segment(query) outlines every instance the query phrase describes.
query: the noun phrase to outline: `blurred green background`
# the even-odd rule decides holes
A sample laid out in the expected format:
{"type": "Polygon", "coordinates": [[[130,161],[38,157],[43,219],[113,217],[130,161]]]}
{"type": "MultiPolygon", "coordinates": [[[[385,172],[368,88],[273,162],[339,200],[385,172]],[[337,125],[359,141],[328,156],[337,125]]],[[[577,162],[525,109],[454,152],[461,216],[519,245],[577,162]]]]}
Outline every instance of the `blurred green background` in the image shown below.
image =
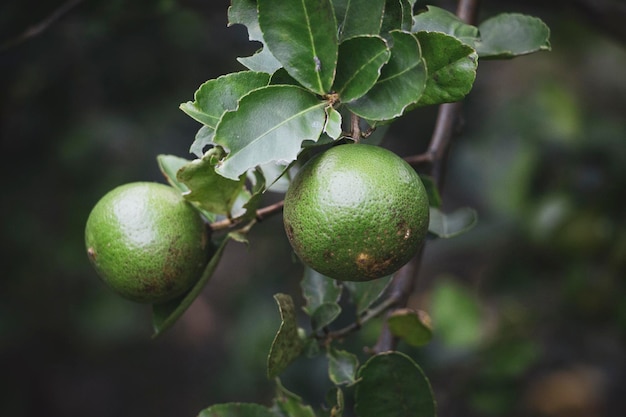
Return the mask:
{"type": "MultiPolygon", "coordinates": [[[[249,248],[232,244],[214,279],[178,324],[162,337],[151,341],[150,308],[121,300],[101,284],[88,263],[83,246],[83,227],[90,209],[106,191],[124,182],[161,179],[155,157],[162,152],[190,158],[188,150],[199,125],[177,109],[203,81],[242,68],[235,59],[256,51],[242,26],[227,27],[227,1],[165,0],[127,2],[95,0],[80,2],[37,36],[13,43],[23,31],[50,16],[62,3],[42,1],[3,2],[0,7],[0,137],[2,148],[2,275],[0,281],[0,416],[193,416],[210,404],[229,401],[270,401],[273,387],[265,378],[265,358],[279,321],[272,294],[284,291],[298,297],[300,269],[293,259],[277,216],[255,227],[249,248]]],[[[434,322],[436,339],[424,349],[406,348],[431,377],[441,416],[622,416],[626,406],[626,208],[626,40],[615,21],[623,22],[623,2],[596,1],[599,12],[614,5],[605,16],[569,6],[582,1],[539,2],[483,1],[480,19],[505,11],[530,13],[542,18],[552,29],[553,51],[507,61],[481,62],[475,88],[465,103],[463,132],[452,145],[444,195],[445,210],[471,205],[480,215],[479,226],[461,237],[429,243],[412,307],[428,310],[434,322]]],[[[414,111],[390,128],[384,144],[404,155],[422,152],[432,131],[436,108],[414,111]]],[[[323,359],[298,361],[285,375],[284,384],[317,406],[330,386],[323,359]]],[[[371,325],[345,345],[355,349],[375,343],[377,324],[371,325]]],[[[439,6],[454,10],[454,2],[432,1],[439,6]]],[[[281,196],[267,195],[268,203],[281,196]]]]}

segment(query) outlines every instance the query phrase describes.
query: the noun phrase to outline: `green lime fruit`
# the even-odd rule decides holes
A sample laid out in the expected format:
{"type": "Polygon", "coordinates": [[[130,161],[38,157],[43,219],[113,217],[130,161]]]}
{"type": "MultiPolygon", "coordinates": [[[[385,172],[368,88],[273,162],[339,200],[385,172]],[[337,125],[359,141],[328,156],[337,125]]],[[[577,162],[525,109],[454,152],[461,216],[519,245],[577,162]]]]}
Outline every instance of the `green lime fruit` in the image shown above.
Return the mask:
{"type": "Polygon", "coordinates": [[[102,197],[93,208],[88,218],[85,231],[85,238],[88,257],[103,281],[113,290],[125,298],[138,302],[151,303],[161,303],[172,299],[188,290],[199,278],[209,258],[210,242],[204,222],[197,211],[173,188],[163,184],[148,182],[134,182],[117,187],[102,197]]]}
{"type": "Polygon", "coordinates": [[[361,144],[347,144],[334,147],[308,161],[294,178],[285,196],[283,217],[286,234],[295,252],[304,263],[324,275],[342,281],[367,281],[392,274],[404,265],[416,254],[427,234],[429,219],[429,206],[427,193],[418,175],[410,165],[394,153],[381,147],[361,144]]]}

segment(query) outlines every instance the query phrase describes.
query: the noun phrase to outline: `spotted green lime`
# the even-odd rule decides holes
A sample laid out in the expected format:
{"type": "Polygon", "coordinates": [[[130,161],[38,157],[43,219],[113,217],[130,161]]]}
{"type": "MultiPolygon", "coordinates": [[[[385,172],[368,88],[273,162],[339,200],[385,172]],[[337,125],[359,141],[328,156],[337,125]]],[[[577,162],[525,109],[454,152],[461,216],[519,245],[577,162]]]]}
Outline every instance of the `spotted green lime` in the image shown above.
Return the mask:
{"type": "Polygon", "coordinates": [[[334,147],[315,157],[305,164],[295,177],[286,194],[284,202],[284,224],[287,236],[295,252],[304,263],[322,274],[338,280],[353,281],[366,281],[389,275],[401,268],[418,250],[427,235],[429,216],[429,205],[426,191],[419,177],[411,166],[394,153],[379,146],[359,144],[347,144],[334,147]]]}
{"type": "Polygon", "coordinates": [[[197,211],[173,188],[160,183],[146,182],[134,182],[117,187],[102,197],[93,208],[88,218],[85,231],[86,248],[89,259],[104,282],[117,293],[130,300],[147,303],[161,303],[180,295],[190,288],[199,278],[208,260],[210,243],[204,222],[197,211]]]}

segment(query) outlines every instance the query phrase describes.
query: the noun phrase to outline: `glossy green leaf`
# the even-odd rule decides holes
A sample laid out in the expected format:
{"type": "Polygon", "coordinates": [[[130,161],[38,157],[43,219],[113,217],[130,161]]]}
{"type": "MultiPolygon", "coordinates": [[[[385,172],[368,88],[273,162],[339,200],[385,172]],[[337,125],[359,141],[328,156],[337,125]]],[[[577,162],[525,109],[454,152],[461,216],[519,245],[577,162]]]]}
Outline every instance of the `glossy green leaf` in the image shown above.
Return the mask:
{"type": "Polygon", "coordinates": [[[224,404],[217,404],[209,407],[201,411],[198,415],[198,417],[279,417],[269,409],[261,405],[252,403],[226,403],[224,404]]]}
{"type": "Polygon", "coordinates": [[[401,26],[400,30],[410,31],[412,26],[413,20],[413,9],[415,0],[400,0],[400,4],[402,12],[401,26]]]}
{"type": "Polygon", "coordinates": [[[190,160],[173,155],[166,155],[162,154],[157,156],[157,162],[160,170],[165,177],[169,184],[176,188],[183,193],[188,191],[187,186],[179,181],[178,180],[176,175],[179,169],[190,162],[190,160]]]}
{"type": "MultiPolygon", "coordinates": [[[[157,155],[157,161],[160,169],[170,185],[179,190],[183,194],[189,192],[189,188],[177,179],[177,172],[184,166],[190,163],[191,161],[187,159],[172,155],[157,155]]],[[[194,207],[199,210],[206,219],[210,222],[214,221],[217,217],[216,213],[204,209],[197,204],[194,204],[194,207]]]]}
{"type": "Polygon", "coordinates": [[[470,230],[476,225],[478,218],[476,211],[472,208],[466,207],[461,208],[451,213],[443,213],[440,209],[430,206],[429,232],[440,238],[449,238],[457,236],[470,230]]]}
{"type": "Polygon", "coordinates": [[[276,161],[288,163],[296,159],[303,140],[317,140],[322,132],[326,116],[324,109],[328,103],[319,100],[316,96],[299,87],[284,85],[271,85],[253,91],[241,99],[237,110],[225,113],[217,127],[214,142],[222,146],[229,151],[228,156],[218,164],[216,171],[225,177],[236,180],[248,170],[257,166],[276,161]]]}
{"type": "Polygon", "coordinates": [[[311,315],[311,326],[314,331],[318,331],[322,329],[332,323],[340,314],[342,310],[338,303],[334,303],[328,302],[320,305],[311,315]]]}
{"type": "Polygon", "coordinates": [[[242,24],[247,28],[250,41],[257,41],[262,43],[263,47],[252,56],[243,58],[238,58],[238,61],[251,70],[256,71],[265,72],[271,74],[282,66],[266,46],[259,24],[256,0],[232,0],[228,12],[229,26],[235,24],[242,24]]]}
{"type": "Polygon", "coordinates": [[[406,108],[418,102],[426,86],[427,75],[425,66],[417,39],[413,34],[394,30],[391,34],[393,41],[393,46],[391,50],[391,56],[387,64],[381,69],[381,75],[376,83],[369,92],[360,98],[345,104],[351,111],[367,120],[376,121],[384,121],[393,119],[401,116],[406,108]]]}
{"type": "Polygon", "coordinates": [[[339,39],[342,41],[356,36],[367,35],[377,35],[380,33],[383,17],[385,0],[333,0],[333,4],[339,28],[339,39]]]}
{"type": "Polygon", "coordinates": [[[261,72],[243,71],[226,75],[207,81],[198,88],[194,95],[194,101],[189,101],[180,105],[180,109],[190,116],[204,125],[198,133],[190,149],[191,152],[201,157],[206,146],[212,143],[215,129],[222,115],[227,111],[236,109],[240,99],[254,89],[262,87],[269,83],[269,75],[261,72]]]}
{"type": "Polygon", "coordinates": [[[405,308],[396,310],[387,318],[388,327],[393,335],[402,339],[409,345],[418,347],[427,344],[432,338],[431,320],[427,313],[423,311],[417,311],[405,308]]]}
{"type": "Polygon", "coordinates": [[[390,32],[394,30],[401,30],[403,22],[403,10],[401,0],[385,0],[385,4],[382,23],[381,28],[381,34],[385,35],[390,32]]]}
{"type": "Polygon", "coordinates": [[[337,285],[336,281],[323,275],[309,267],[305,267],[304,276],[300,283],[303,296],[306,302],[305,306],[303,308],[307,314],[311,314],[320,306],[325,303],[332,302],[338,302],[341,295],[341,287],[337,285]]]}
{"type": "Polygon", "coordinates": [[[456,15],[444,9],[434,6],[428,5],[426,11],[417,15],[413,19],[412,32],[441,32],[453,36],[466,43],[473,45],[478,35],[478,28],[474,26],[465,23],[456,15]]]}
{"type": "Polygon", "coordinates": [[[392,276],[388,276],[379,279],[361,282],[343,282],[343,286],[350,292],[350,297],[356,308],[357,315],[360,315],[366,311],[373,303],[377,301],[384,292],[391,280],[392,276]]]}
{"type": "Polygon", "coordinates": [[[315,417],[315,413],[311,406],[304,404],[302,398],[286,389],[277,378],[276,383],[277,387],[273,410],[282,417],[315,417]]]}
{"type": "Polygon", "coordinates": [[[425,175],[420,175],[420,178],[426,190],[428,197],[429,205],[436,208],[441,208],[443,203],[442,199],[436,184],[433,177],[425,175]]]}
{"type": "Polygon", "coordinates": [[[191,117],[211,128],[215,129],[222,115],[227,111],[236,109],[240,99],[251,91],[269,84],[270,78],[269,74],[261,72],[245,71],[228,74],[205,82],[197,89],[194,95],[194,101],[189,101],[180,105],[181,110],[182,110],[191,117]]]}
{"type": "Polygon", "coordinates": [[[258,167],[248,172],[247,178],[251,181],[252,185],[251,189],[244,188],[242,193],[240,193],[239,203],[241,201],[241,212],[237,213],[234,209],[238,207],[237,203],[231,212],[232,217],[236,218],[241,216],[245,219],[253,220],[256,216],[256,211],[261,205],[263,201],[263,194],[266,190],[266,180],[263,173],[259,167],[258,167]]]}
{"type": "Polygon", "coordinates": [[[353,384],[356,380],[356,374],[359,363],[358,358],[353,354],[344,350],[340,350],[330,347],[327,352],[329,379],[336,385],[348,385],[353,384]]]}
{"type": "Polygon", "coordinates": [[[213,144],[213,140],[215,133],[215,129],[208,127],[210,126],[203,125],[198,131],[195,136],[192,144],[189,150],[190,152],[198,157],[202,157],[204,153],[204,149],[208,146],[213,144]]]}
{"type": "Polygon", "coordinates": [[[334,77],[338,50],[337,25],[332,5],[330,0],[258,0],[258,10],[259,22],[267,47],[292,77],[309,90],[321,95],[329,93],[334,77]]]}
{"type": "Polygon", "coordinates": [[[496,59],[511,58],[544,50],[550,50],[550,29],[540,18],[514,13],[500,14],[485,21],[479,25],[480,38],[474,44],[480,58],[491,58],[496,59]]]}
{"type": "Polygon", "coordinates": [[[259,166],[259,168],[263,174],[266,186],[265,190],[267,190],[279,193],[285,193],[289,187],[291,176],[292,164],[288,164],[275,162],[271,162],[259,166]]]}
{"type": "Polygon", "coordinates": [[[176,177],[178,181],[186,186],[188,190],[182,194],[186,200],[196,204],[206,211],[217,214],[230,215],[234,204],[243,191],[245,191],[245,177],[241,176],[238,180],[227,179],[220,175],[215,171],[215,167],[219,160],[220,152],[218,148],[212,148],[200,159],[196,159],[181,167],[178,171],[176,177]]]}
{"type": "Polygon", "coordinates": [[[274,72],[271,76],[270,84],[275,85],[285,85],[300,86],[299,82],[292,77],[283,67],[274,72]]]}
{"type": "Polygon", "coordinates": [[[193,287],[188,292],[173,300],[162,304],[154,304],[152,307],[152,316],[154,332],[152,337],[154,338],[158,336],[173,325],[176,321],[187,309],[193,302],[201,292],[210,279],[217,268],[227,244],[231,239],[230,234],[224,236],[217,246],[212,256],[199,279],[193,287]]]}
{"type": "Polygon", "coordinates": [[[286,294],[276,294],[274,297],[278,305],[281,318],[281,324],[272,344],[267,361],[267,373],[269,378],[272,379],[282,372],[289,364],[299,356],[303,348],[303,341],[299,338],[296,316],[296,312],[292,298],[286,294]]]}
{"type": "Polygon", "coordinates": [[[355,395],[355,406],[356,414],[360,417],[436,417],[435,402],[430,384],[420,367],[410,358],[403,353],[392,351],[373,356],[359,369],[355,395]]]}
{"type": "Polygon", "coordinates": [[[467,288],[450,279],[438,279],[432,291],[430,312],[435,330],[435,336],[441,340],[444,344],[452,348],[463,349],[469,349],[477,347],[482,339],[481,324],[483,320],[479,302],[473,293],[467,288]]]}
{"type": "Polygon", "coordinates": [[[342,134],[342,117],[339,111],[337,111],[333,106],[328,106],[325,108],[326,116],[326,122],[324,128],[324,132],[331,138],[337,140],[342,134]]]}
{"type": "Polygon", "coordinates": [[[338,303],[341,293],[341,287],[337,285],[336,281],[321,274],[306,266],[304,276],[301,282],[302,295],[307,302],[303,309],[311,318],[313,330],[316,331],[321,329],[329,324],[337,318],[341,312],[341,308],[338,303]]]}
{"type": "Polygon", "coordinates": [[[386,42],[383,38],[376,36],[359,36],[347,40],[341,43],[339,47],[339,59],[337,67],[337,73],[333,89],[340,97],[340,101],[347,102],[360,98],[372,88],[380,76],[382,67],[388,62],[391,54],[386,42]]]}
{"type": "Polygon", "coordinates": [[[420,43],[422,52],[428,71],[428,77],[425,90],[418,103],[421,106],[438,104],[458,101],[464,98],[471,90],[475,79],[478,62],[478,57],[473,49],[452,36],[437,32],[418,32],[416,35],[420,43]]]}

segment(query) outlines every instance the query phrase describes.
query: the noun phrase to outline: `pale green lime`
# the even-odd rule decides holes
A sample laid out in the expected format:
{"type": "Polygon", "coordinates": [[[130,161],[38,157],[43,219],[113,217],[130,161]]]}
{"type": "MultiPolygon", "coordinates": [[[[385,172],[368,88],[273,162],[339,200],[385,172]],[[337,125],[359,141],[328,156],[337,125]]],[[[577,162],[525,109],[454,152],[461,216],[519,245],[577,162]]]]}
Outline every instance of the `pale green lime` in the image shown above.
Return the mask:
{"type": "Polygon", "coordinates": [[[347,144],[334,147],[307,162],[295,177],[286,194],[284,204],[284,225],[289,240],[295,252],[303,262],[322,274],[338,280],[357,281],[366,281],[386,276],[396,271],[411,259],[422,244],[428,231],[429,209],[427,193],[419,177],[411,166],[393,152],[377,146],[358,144],[347,144]]]}
{"type": "Polygon", "coordinates": [[[86,247],[89,259],[104,282],[123,297],[137,302],[158,303],[167,301],[183,293],[196,282],[208,260],[210,244],[204,223],[198,212],[184,200],[179,191],[163,184],[147,182],[137,182],[120,186],[107,193],[93,208],[87,221],[85,232],[86,247]]]}

